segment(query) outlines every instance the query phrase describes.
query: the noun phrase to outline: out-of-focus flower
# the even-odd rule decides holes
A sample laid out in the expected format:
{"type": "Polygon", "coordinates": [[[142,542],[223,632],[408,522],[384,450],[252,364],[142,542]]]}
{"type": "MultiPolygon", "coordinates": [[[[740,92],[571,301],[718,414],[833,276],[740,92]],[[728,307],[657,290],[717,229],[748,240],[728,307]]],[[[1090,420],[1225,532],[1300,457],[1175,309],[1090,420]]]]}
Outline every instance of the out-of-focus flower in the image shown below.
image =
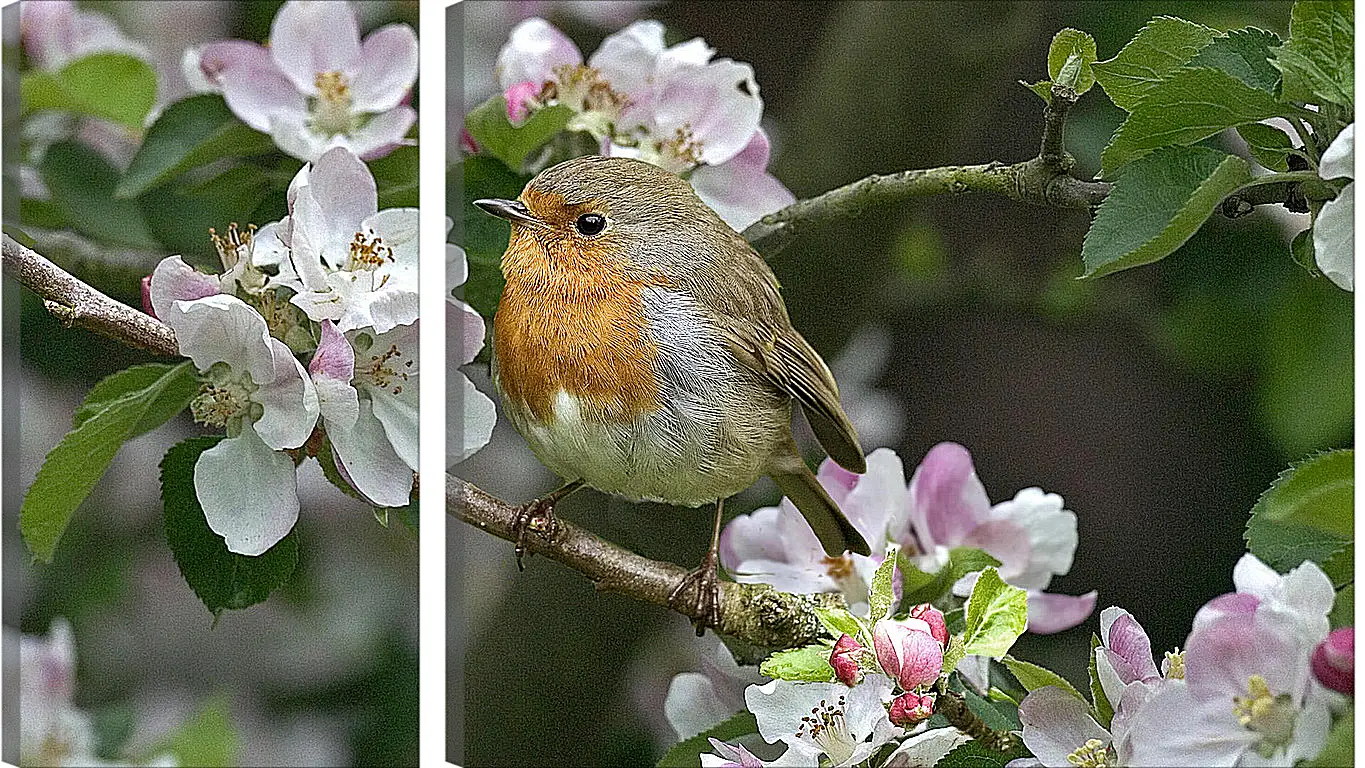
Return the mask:
{"type": "Polygon", "coordinates": [[[45,70],[58,70],[73,61],[95,53],[108,52],[125,53],[150,62],[151,57],[146,48],[126,36],[109,16],[98,12],[82,10],[69,0],[45,0],[41,2],[22,3],[20,9],[20,34],[24,49],[35,66],[45,70]]]}
{"type": "Polygon", "coordinates": [[[391,24],[374,31],[361,42],[356,14],[350,3],[292,0],[284,4],[273,21],[269,47],[242,40],[221,41],[186,51],[184,68],[187,79],[195,89],[221,92],[235,115],[255,129],[269,133],[282,150],[305,161],[316,161],[330,148],[341,146],[366,159],[383,156],[404,142],[403,138],[416,119],[416,112],[405,103],[418,72],[418,41],[410,25],[391,24]]]}
{"type": "Polygon", "coordinates": [[[797,683],[777,679],[761,686],[750,686],[745,693],[746,708],[755,715],[760,735],[769,743],[784,743],[788,748],[779,759],[766,764],[770,766],[809,766],[813,765],[852,766],[864,761],[904,732],[888,719],[886,704],[891,698],[893,682],[884,676],[871,673],[860,685],[850,688],[838,683],[797,683]]]}
{"type": "Polygon", "coordinates": [[[880,668],[906,691],[933,684],[938,679],[942,666],[944,649],[942,643],[935,638],[928,623],[919,619],[910,618],[902,620],[883,619],[876,622],[873,629],[874,647],[880,668]]]}
{"type": "Polygon", "coordinates": [[[904,512],[908,499],[901,462],[892,450],[881,448],[867,456],[868,472],[857,476],[827,459],[817,473],[818,480],[869,544],[873,556],[846,553],[838,557],[828,557],[816,537],[793,504],[785,498],[778,507],[766,507],[735,518],[725,527],[720,540],[720,561],[737,581],[770,584],[780,590],[801,593],[842,592],[850,605],[865,611],[873,572],[882,561],[889,541],[888,531],[894,519],[904,512]]]}
{"type": "Polygon", "coordinates": [[[1169,681],[1158,689],[1128,722],[1130,758],[1124,764],[1236,765],[1246,764],[1290,766],[1300,760],[1315,758],[1324,745],[1331,722],[1326,693],[1310,673],[1310,658],[1317,641],[1306,642],[1302,628],[1291,614],[1273,611],[1222,613],[1191,633],[1186,645],[1183,681],[1169,681]]]}
{"type": "Polygon", "coordinates": [[[836,679],[848,686],[854,686],[862,680],[863,674],[860,668],[859,659],[864,649],[854,638],[847,634],[843,634],[833,646],[829,660],[830,665],[834,669],[836,679]]]}
{"type": "Polygon", "coordinates": [[[701,768],[764,768],[765,763],[751,753],[743,745],[734,745],[723,742],[711,737],[709,740],[714,752],[700,755],[701,768]]]}
{"type": "Polygon", "coordinates": [[[274,254],[279,260],[279,273],[270,284],[285,286],[296,293],[291,300],[313,321],[332,320],[341,333],[369,327],[381,334],[416,321],[419,311],[418,286],[418,208],[378,209],[377,189],[373,176],[363,162],[347,148],[339,147],[327,151],[313,164],[303,166],[291,183],[288,194],[290,215],[280,223],[279,239],[288,249],[274,254]]]}
{"type": "Polygon", "coordinates": [[[448,244],[446,269],[447,289],[447,336],[457,348],[447,358],[450,366],[447,371],[448,401],[454,405],[454,432],[448,436],[447,465],[455,464],[471,456],[490,441],[496,420],[496,408],[491,400],[479,390],[458,368],[472,362],[484,344],[485,327],[482,317],[471,307],[451,295],[455,288],[463,284],[468,276],[467,259],[463,249],[453,244],[448,244]]]}
{"type": "Polygon", "coordinates": [[[891,723],[904,727],[910,727],[926,720],[933,715],[936,696],[932,694],[918,694],[908,691],[896,697],[891,703],[888,715],[891,723]]]}
{"type": "MultiPolygon", "coordinates": [[[[1335,284],[1344,290],[1353,291],[1354,263],[1354,185],[1353,181],[1340,190],[1336,198],[1323,204],[1312,227],[1316,266],[1335,284]]],[[[1322,155],[1318,173],[1323,179],[1354,178],[1354,123],[1342,130],[1322,155]]]]}
{"type": "Polygon", "coordinates": [[[1012,761],[1008,768],[1024,768],[1028,766],[1045,766],[1049,768],[1072,768],[1082,766],[1128,765],[1125,755],[1118,754],[1111,734],[1092,717],[1087,703],[1054,686],[1045,686],[1030,692],[1020,704],[1019,717],[1022,724],[1022,739],[1034,756],[1032,760],[1025,759],[1012,761]]]}
{"type": "Polygon", "coordinates": [[[1252,553],[1242,555],[1234,568],[1233,577],[1236,592],[1223,595],[1211,600],[1197,612],[1193,624],[1193,631],[1199,631],[1223,616],[1256,613],[1275,613],[1287,616],[1309,642],[1316,643],[1325,637],[1330,629],[1329,614],[1335,599],[1335,593],[1331,581],[1317,564],[1308,560],[1281,576],[1252,553]]]}
{"type": "Polygon", "coordinates": [[[1321,684],[1328,688],[1347,695],[1353,695],[1354,669],[1354,627],[1345,627],[1332,631],[1315,649],[1312,658],[1312,667],[1314,675],[1321,684]]]}
{"type": "MultiPolygon", "coordinates": [[[[1078,540],[1076,514],[1063,508],[1062,497],[1034,488],[1023,489],[1012,499],[992,506],[974,470],[969,452],[955,443],[941,443],[932,448],[916,470],[910,484],[908,526],[896,536],[915,546],[920,569],[935,571],[945,563],[949,549],[960,546],[976,547],[1000,560],[999,574],[1005,581],[1028,591],[1029,630],[1038,633],[1057,632],[1080,624],[1093,610],[1097,593],[1073,596],[1044,593],[1052,577],[1069,572],[1078,540]]],[[[979,573],[967,574],[953,586],[954,594],[968,596],[979,573]]]]}
{"type": "Polygon", "coordinates": [[[193,470],[196,493],[211,529],[225,539],[229,550],[240,554],[261,555],[294,527],[299,510],[293,460],[281,450],[301,446],[311,433],[319,415],[319,401],[313,382],[287,345],[272,337],[261,314],[237,297],[219,293],[203,295],[212,281],[196,281],[186,275],[187,266],[176,256],[161,262],[152,276],[151,295],[156,314],[175,331],[180,352],[190,358],[205,379],[201,392],[190,404],[196,421],[226,430],[230,436],[202,454],[193,470]]]}
{"type": "Polygon", "coordinates": [[[665,46],[663,25],[656,21],[639,21],[606,38],[586,63],[574,42],[542,18],[530,18],[516,26],[498,56],[495,71],[512,119],[518,122],[536,108],[552,104],[566,105],[575,111],[567,129],[591,133],[602,145],[603,154],[636,157],[689,177],[700,197],[737,231],[794,201],[790,192],[766,171],[770,142],[759,128],[763,105],[751,66],[727,59],[712,60],[715,52],[700,37],[672,46],[665,46]]]}

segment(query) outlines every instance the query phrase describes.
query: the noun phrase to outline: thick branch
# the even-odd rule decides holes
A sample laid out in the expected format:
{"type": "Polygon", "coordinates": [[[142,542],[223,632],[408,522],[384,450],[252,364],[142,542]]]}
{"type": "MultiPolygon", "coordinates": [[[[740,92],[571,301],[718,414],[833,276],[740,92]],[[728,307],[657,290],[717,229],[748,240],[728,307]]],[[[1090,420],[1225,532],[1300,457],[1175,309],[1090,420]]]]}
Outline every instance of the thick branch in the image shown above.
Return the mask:
{"type": "Polygon", "coordinates": [[[4,234],[3,239],[3,270],[42,298],[46,308],[66,326],[85,328],[130,346],[169,356],[180,356],[172,329],[156,319],[111,298],[71,275],[44,257],[4,234]]]}
{"type": "MultiPolygon", "coordinates": [[[[609,590],[642,601],[670,608],[669,596],[687,574],[679,565],[648,559],[605,540],[569,522],[559,519],[552,538],[531,531],[527,537],[528,551],[541,554],[587,576],[599,590],[609,590]]],[[[798,595],[780,592],[767,585],[723,582],[718,632],[762,648],[793,648],[812,643],[824,632],[812,609],[818,606],[828,607],[843,606],[842,598],[832,594],[798,595]]],[[[466,481],[447,474],[447,512],[454,517],[510,542],[516,539],[513,527],[520,508],[494,497],[466,481]]],[[[694,620],[699,617],[684,613],[694,620]]]]}

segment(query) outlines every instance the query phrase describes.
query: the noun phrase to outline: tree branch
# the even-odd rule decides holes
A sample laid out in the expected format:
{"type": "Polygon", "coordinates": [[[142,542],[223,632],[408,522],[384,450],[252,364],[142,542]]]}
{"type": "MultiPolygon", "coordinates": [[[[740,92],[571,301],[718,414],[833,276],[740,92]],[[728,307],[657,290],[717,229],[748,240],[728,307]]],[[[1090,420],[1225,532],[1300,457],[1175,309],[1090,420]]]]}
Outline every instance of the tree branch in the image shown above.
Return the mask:
{"type": "Polygon", "coordinates": [[[48,311],[68,327],[81,327],[133,347],[168,356],[180,356],[173,331],[159,320],[109,297],[68,273],[46,258],[4,234],[2,247],[4,271],[42,298],[48,311]]]}
{"type": "MultiPolygon", "coordinates": [[[[645,602],[670,608],[669,597],[688,572],[679,566],[643,557],[559,518],[551,535],[532,531],[526,536],[528,552],[542,554],[588,577],[599,590],[611,591],[645,602]]],[[[815,607],[846,607],[842,598],[832,594],[802,595],[780,592],[767,585],[721,582],[720,633],[764,649],[797,647],[815,642],[825,631],[813,611],[815,607]]],[[[489,494],[463,479],[447,474],[447,513],[506,541],[515,541],[514,525],[520,508],[489,494]]],[[[679,610],[694,621],[698,616],[679,610]]]]}

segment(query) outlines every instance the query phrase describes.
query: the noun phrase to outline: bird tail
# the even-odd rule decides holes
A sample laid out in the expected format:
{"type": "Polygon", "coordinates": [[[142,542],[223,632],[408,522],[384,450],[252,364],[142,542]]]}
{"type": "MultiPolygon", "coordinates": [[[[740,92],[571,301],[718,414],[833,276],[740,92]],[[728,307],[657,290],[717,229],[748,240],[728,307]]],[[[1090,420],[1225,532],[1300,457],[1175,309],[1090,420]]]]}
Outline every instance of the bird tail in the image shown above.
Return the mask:
{"type": "Polygon", "coordinates": [[[847,550],[862,555],[871,555],[869,546],[862,536],[838,507],[807,466],[798,459],[799,469],[771,475],[783,494],[794,503],[818,538],[827,555],[837,557],[847,550]]]}

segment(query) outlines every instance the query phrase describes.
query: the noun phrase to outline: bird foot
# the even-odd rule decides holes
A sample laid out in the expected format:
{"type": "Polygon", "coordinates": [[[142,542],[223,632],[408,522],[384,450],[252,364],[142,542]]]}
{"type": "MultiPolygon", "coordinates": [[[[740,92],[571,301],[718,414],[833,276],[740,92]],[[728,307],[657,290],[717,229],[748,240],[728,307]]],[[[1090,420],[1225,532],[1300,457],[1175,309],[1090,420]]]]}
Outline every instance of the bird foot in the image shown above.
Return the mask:
{"type": "Polygon", "coordinates": [[[531,501],[519,507],[517,517],[513,524],[512,530],[516,537],[514,550],[519,571],[524,571],[523,556],[527,551],[527,542],[528,534],[533,532],[553,541],[557,527],[553,509],[557,498],[546,497],[531,501]]]}
{"type": "Polygon", "coordinates": [[[669,595],[670,608],[691,617],[698,637],[702,636],[707,627],[718,628],[720,621],[721,588],[718,572],[718,558],[715,549],[709,551],[698,568],[688,573],[669,595]]]}

